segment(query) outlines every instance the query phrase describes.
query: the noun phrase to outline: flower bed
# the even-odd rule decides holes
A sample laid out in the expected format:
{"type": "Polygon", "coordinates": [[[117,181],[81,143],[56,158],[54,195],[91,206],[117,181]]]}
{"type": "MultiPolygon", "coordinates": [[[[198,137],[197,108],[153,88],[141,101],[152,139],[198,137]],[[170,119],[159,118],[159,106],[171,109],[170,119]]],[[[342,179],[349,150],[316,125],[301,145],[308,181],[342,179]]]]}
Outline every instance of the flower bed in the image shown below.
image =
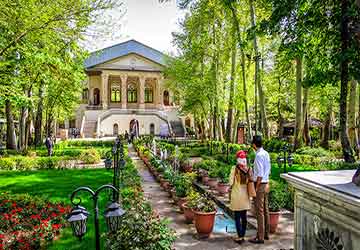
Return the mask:
{"type": "Polygon", "coordinates": [[[34,198],[27,195],[11,195],[2,193],[0,196],[0,250],[13,249],[21,249],[25,250],[39,249],[50,241],[54,240],[64,226],[65,222],[65,215],[69,212],[70,207],[59,204],[50,203],[38,198],[34,198]]]}

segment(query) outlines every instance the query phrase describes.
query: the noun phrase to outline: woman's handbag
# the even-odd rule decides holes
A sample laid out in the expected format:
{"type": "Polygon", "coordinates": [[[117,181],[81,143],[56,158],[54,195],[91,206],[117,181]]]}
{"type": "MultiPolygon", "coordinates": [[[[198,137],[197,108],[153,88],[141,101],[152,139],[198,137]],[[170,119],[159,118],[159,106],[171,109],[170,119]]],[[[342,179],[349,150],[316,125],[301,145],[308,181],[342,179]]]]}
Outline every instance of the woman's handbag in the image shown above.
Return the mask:
{"type": "Polygon", "coordinates": [[[256,195],[255,186],[253,181],[248,181],[247,185],[247,189],[249,197],[256,197],[256,195]]]}

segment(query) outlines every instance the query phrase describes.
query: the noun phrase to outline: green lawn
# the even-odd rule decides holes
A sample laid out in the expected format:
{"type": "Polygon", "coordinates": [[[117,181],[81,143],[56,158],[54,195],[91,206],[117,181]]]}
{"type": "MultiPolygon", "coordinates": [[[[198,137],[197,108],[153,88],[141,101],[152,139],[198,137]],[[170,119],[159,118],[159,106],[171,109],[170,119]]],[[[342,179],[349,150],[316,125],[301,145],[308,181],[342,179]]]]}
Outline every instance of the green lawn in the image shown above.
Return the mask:
{"type": "MultiPolygon", "coordinates": [[[[21,193],[27,193],[34,195],[41,196],[53,202],[60,201],[70,205],[70,196],[72,191],[79,186],[88,186],[94,189],[104,184],[112,182],[112,171],[107,171],[104,169],[84,169],[82,170],[54,170],[32,171],[0,171],[0,192],[21,193]]],[[[61,235],[59,240],[54,241],[54,243],[46,249],[57,250],[86,249],[88,250],[95,249],[94,237],[93,214],[93,205],[88,194],[84,192],[81,196],[83,202],[83,206],[86,207],[91,214],[88,220],[88,231],[81,242],[74,237],[70,228],[65,229],[61,235]]],[[[101,229],[101,233],[105,232],[104,220],[102,215],[107,202],[109,195],[105,193],[99,199],[101,229]]]]}

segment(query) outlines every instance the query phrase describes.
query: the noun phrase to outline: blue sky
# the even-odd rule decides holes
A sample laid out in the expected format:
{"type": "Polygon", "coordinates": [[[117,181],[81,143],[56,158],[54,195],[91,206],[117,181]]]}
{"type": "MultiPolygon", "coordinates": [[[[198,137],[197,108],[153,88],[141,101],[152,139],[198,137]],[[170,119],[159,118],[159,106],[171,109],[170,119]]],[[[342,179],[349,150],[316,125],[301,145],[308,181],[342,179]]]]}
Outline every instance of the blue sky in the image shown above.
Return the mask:
{"type": "Polygon", "coordinates": [[[91,41],[95,44],[86,46],[92,50],[102,48],[121,42],[131,39],[134,39],[163,52],[168,52],[176,53],[176,50],[171,43],[172,37],[171,32],[179,30],[179,20],[183,18],[185,12],[177,8],[175,0],[170,1],[165,3],[161,3],[157,0],[120,0],[123,2],[122,6],[118,9],[110,11],[105,19],[111,19],[114,24],[110,26],[109,30],[107,35],[95,41],[91,41]]]}

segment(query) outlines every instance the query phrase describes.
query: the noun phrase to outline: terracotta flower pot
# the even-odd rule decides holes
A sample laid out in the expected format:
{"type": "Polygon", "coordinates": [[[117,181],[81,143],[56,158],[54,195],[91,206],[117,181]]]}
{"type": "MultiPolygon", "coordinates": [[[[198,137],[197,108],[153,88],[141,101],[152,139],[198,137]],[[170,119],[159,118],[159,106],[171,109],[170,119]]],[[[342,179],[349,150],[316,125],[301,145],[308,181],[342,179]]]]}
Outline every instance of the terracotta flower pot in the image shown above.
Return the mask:
{"type": "Polygon", "coordinates": [[[218,180],[215,178],[209,178],[207,184],[209,187],[214,189],[216,188],[218,184],[218,180]]]}
{"type": "Polygon", "coordinates": [[[205,185],[209,184],[208,183],[209,177],[207,176],[202,176],[202,183],[205,185]]]}
{"type": "Polygon", "coordinates": [[[217,186],[217,191],[222,195],[227,194],[229,192],[229,188],[230,188],[229,184],[225,183],[221,183],[219,182],[217,186]]]}
{"type": "Polygon", "coordinates": [[[179,198],[179,200],[177,202],[178,207],[179,206],[181,212],[183,212],[184,208],[183,206],[187,201],[186,197],[183,197],[179,198]]]}
{"type": "Polygon", "coordinates": [[[188,224],[193,223],[194,217],[194,213],[192,209],[188,207],[186,203],[184,204],[183,205],[184,212],[185,222],[188,224]]]}
{"type": "Polygon", "coordinates": [[[194,221],[195,225],[198,235],[202,238],[208,238],[212,232],[213,230],[216,212],[216,211],[211,212],[207,213],[200,212],[198,211],[194,211],[194,221]]]}
{"type": "Polygon", "coordinates": [[[270,233],[276,233],[279,221],[280,216],[280,212],[269,212],[270,222],[270,233]]]}

